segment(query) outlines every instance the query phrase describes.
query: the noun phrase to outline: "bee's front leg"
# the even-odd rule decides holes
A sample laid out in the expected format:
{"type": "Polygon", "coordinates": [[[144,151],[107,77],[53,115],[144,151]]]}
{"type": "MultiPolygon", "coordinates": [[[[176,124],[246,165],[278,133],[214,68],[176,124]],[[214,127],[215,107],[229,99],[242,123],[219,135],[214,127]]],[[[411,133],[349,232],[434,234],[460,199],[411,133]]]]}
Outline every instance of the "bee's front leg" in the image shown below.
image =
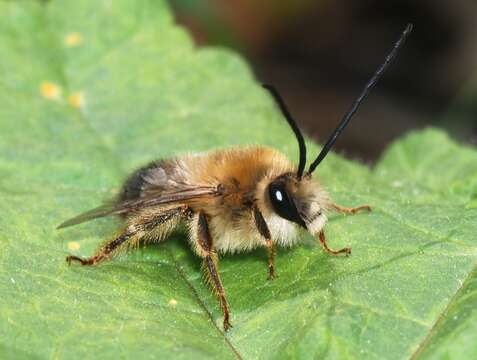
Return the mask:
{"type": "Polygon", "coordinates": [[[329,248],[326,242],[326,240],[325,235],[323,230],[321,230],[319,234],[319,238],[320,244],[326,252],[332,255],[335,255],[344,254],[347,256],[352,253],[351,252],[351,248],[346,247],[338,250],[336,250],[329,248]]]}
{"type": "Polygon", "coordinates": [[[224,315],[223,324],[224,330],[227,331],[233,326],[230,323],[230,309],[220,277],[218,270],[218,257],[213,245],[212,238],[209,230],[207,218],[204,212],[200,211],[198,215],[197,224],[197,235],[198,253],[203,259],[203,267],[207,275],[208,282],[211,287],[218,298],[224,315]]]}
{"type": "Polygon", "coordinates": [[[272,280],[276,278],[274,261],[275,259],[276,250],[274,245],[272,241],[271,240],[266,242],[266,244],[268,252],[268,260],[269,274],[268,279],[272,280]]]}
{"type": "Polygon", "coordinates": [[[274,263],[276,251],[273,243],[271,238],[271,234],[269,230],[268,226],[260,211],[257,206],[254,206],[253,211],[254,220],[258,231],[265,241],[265,246],[267,247],[268,255],[268,260],[269,274],[268,279],[271,280],[276,277],[275,271],[275,267],[274,263]]]}
{"type": "Polygon", "coordinates": [[[371,207],[368,205],[363,205],[356,207],[352,208],[344,207],[341,206],[336,204],[333,204],[331,205],[334,210],[341,213],[350,214],[354,214],[361,211],[366,211],[371,212],[371,207]]]}

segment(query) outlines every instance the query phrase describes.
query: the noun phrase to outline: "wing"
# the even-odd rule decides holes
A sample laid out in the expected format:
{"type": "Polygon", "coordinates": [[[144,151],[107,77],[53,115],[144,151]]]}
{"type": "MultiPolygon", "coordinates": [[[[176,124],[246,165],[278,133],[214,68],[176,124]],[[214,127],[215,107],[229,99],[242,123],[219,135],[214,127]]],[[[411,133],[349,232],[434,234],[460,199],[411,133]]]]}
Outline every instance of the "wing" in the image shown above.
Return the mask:
{"type": "Polygon", "coordinates": [[[59,229],[75,225],[98,218],[114,215],[121,215],[137,211],[144,208],[163,205],[168,205],[176,203],[184,203],[195,199],[216,197],[220,195],[219,187],[205,186],[188,186],[190,187],[177,191],[163,192],[160,194],[147,196],[132,200],[126,200],[118,203],[112,202],[85,212],[62,223],[56,228],[59,229]]]}

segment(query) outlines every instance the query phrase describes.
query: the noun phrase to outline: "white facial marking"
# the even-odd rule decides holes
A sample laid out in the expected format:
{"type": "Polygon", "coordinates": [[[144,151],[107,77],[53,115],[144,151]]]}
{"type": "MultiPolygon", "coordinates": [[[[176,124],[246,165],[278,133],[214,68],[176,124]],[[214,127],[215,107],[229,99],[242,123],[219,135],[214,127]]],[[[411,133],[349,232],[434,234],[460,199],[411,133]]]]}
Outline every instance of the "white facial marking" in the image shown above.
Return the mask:
{"type": "Polygon", "coordinates": [[[276,215],[273,215],[266,219],[268,226],[273,238],[273,242],[281,246],[289,246],[293,244],[297,239],[297,226],[293,223],[276,215]]]}
{"type": "Polygon", "coordinates": [[[327,221],[327,218],[325,214],[323,214],[320,206],[317,202],[313,202],[310,207],[309,211],[312,222],[307,224],[307,227],[310,233],[314,235],[320,231],[321,231],[327,221]]]}
{"type": "Polygon", "coordinates": [[[309,231],[312,235],[314,235],[323,229],[324,225],[326,224],[327,218],[324,214],[317,216],[313,221],[313,222],[308,224],[307,226],[309,231]]]}

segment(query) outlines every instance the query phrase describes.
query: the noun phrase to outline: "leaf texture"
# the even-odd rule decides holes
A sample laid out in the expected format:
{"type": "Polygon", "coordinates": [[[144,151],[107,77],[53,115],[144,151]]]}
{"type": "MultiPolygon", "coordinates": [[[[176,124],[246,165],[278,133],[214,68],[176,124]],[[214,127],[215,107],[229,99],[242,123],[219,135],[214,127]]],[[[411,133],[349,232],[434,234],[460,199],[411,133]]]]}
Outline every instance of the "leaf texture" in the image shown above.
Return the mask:
{"type": "MultiPolygon", "coordinates": [[[[177,234],[164,243],[130,252],[98,267],[66,266],[65,257],[68,253],[86,256],[113,233],[117,224],[108,218],[57,232],[57,224],[112,197],[130,171],[150,161],[174,154],[251,143],[276,147],[297,160],[295,139],[267,93],[256,83],[247,66],[236,54],[220,49],[195,49],[188,35],[175,24],[165,1],[141,0],[53,0],[46,3],[31,1],[0,1],[0,297],[0,352],[3,358],[143,358],[324,358],[341,359],[472,358],[477,352],[477,246],[476,242],[477,190],[477,151],[457,145],[440,130],[430,129],[410,134],[392,145],[373,170],[332,153],[316,172],[336,203],[350,206],[369,203],[374,211],[370,214],[332,217],[326,229],[331,246],[352,246],[353,254],[348,258],[329,258],[309,236],[293,249],[280,249],[276,262],[279,278],[268,282],[265,251],[222,257],[220,268],[232,310],[233,329],[225,335],[221,330],[221,312],[214,297],[203,284],[199,260],[191,253],[184,234],[177,234]]],[[[309,144],[313,154],[319,147],[309,144]]]]}

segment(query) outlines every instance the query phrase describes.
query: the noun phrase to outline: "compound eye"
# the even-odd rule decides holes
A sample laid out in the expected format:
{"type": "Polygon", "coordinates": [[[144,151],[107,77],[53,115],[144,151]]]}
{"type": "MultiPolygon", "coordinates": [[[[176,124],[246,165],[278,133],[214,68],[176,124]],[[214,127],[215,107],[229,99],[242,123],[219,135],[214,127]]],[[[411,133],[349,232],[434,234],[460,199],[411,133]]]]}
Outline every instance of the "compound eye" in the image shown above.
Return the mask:
{"type": "Polygon", "coordinates": [[[299,224],[304,227],[306,227],[305,223],[299,214],[295,204],[291,197],[289,195],[283,183],[271,183],[269,187],[269,197],[272,204],[273,209],[279,216],[283,218],[299,224]]]}

